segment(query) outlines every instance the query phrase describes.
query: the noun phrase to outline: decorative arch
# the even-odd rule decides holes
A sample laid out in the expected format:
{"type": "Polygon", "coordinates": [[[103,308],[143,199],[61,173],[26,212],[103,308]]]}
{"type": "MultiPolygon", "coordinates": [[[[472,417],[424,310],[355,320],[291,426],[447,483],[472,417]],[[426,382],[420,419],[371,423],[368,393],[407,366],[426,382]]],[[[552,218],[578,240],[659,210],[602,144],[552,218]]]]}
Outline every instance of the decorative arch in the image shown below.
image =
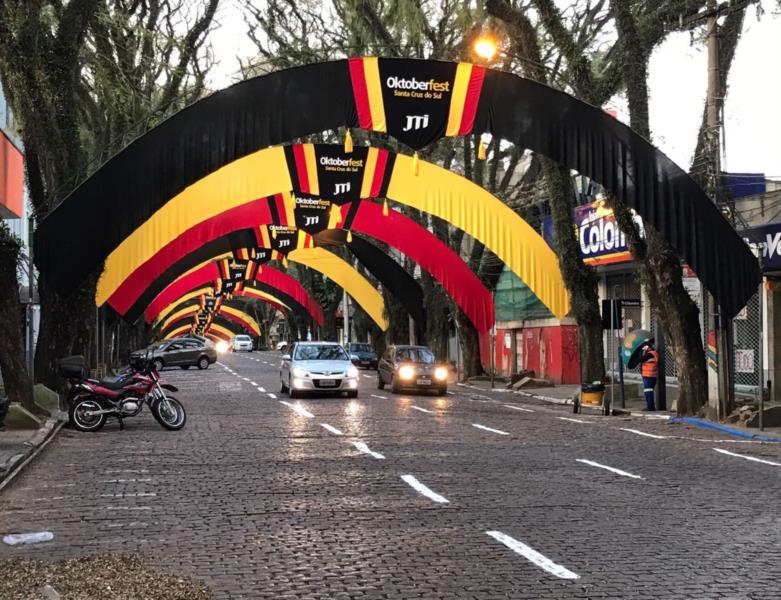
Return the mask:
{"type": "MultiPolygon", "coordinates": [[[[35,241],[36,265],[52,286],[63,290],[74,286],[105,259],[145,221],[206,176],[263,148],[315,133],[347,126],[385,132],[416,149],[444,136],[488,133],[545,155],[605,186],[663,234],[695,271],[727,317],[733,317],[756,291],[760,275],[754,256],[697,184],[681,169],[647,141],[599,109],[552,88],[508,73],[461,63],[406,59],[357,58],[296,67],[245,81],[186,108],[129,145],[80,186],[40,224],[35,241]],[[430,122],[405,123],[408,116],[430,115],[430,122]],[[430,84],[431,94],[410,93],[430,84]],[[71,244],[72,240],[90,240],[90,244],[71,244]]],[[[238,179],[230,184],[232,196],[246,185],[238,179]]],[[[268,179],[284,179],[285,173],[268,172],[268,179]]]]}

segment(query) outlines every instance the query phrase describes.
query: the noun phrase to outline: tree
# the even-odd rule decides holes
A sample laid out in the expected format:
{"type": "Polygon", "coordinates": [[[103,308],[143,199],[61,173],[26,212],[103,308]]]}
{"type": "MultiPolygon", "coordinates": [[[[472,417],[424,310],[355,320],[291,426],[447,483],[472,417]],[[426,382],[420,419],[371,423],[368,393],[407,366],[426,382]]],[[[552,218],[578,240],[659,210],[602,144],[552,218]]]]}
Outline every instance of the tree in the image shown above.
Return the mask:
{"type": "MultiPolygon", "coordinates": [[[[87,0],[20,2],[0,0],[0,78],[10,103],[20,123],[30,200],[37,218],[43,218],[91,169],[132,136],[139,134],[157,120],[199,94],[203,88],[204,41],[220,0],[209,0],[194,18],[187,17],[186,1],[142,0],[87,0]],[[151,115],[152,119],[136,120],[151,115]]],[[[66,295],[51,289],[45,279],[40,279],[41,321],[35,360],[37,378],[53,388],[61,385],[54,368],[56,358],[77,352],[89,356],[96,318],[93,298],[97,272],[66,295]]]]}

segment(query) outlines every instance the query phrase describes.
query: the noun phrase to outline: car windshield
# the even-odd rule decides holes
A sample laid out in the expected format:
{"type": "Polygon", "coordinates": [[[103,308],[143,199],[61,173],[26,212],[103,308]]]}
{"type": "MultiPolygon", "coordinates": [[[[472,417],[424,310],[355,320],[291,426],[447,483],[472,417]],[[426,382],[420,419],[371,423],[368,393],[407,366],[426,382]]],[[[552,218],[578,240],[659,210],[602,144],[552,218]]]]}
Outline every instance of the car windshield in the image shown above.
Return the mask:
{"type": "Polygon", "coordinates": [[[341,346],[334,344],[322,345],[300,345],[295,348],[294,360],[302,361],[313,360],[348,360],[348,357],[341,346]]]}
{"type": "Polygon", "coordinates": [[[427,348],[402,348],[397,351],[396,357],[397,361],[410,361],[415,363],[432,364],[436,361],[434,354],[427,348]]]}
{"type": "Polygon", "coordinates": [[[371,346],[366,343],[351,343],[350,346],[350,352],[364,352],[369,353],[373,351],[371,346]]]}
{"type": "Polygon", "coordinates": [[[247,341],[251,341],[251,339],[249,336],[245,335],[239,335],[235,337],[236,342],[237,341],[243,341],[241,342],[247,341]]]}

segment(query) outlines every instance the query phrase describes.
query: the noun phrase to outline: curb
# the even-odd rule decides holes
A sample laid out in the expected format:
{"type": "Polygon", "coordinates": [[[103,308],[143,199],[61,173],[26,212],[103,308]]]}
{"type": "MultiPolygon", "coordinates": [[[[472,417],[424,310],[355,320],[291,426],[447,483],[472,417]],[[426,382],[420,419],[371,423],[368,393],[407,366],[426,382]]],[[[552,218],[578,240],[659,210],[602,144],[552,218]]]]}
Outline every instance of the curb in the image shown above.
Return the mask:
{"type": "Polygon", "coordinates": [[[13,457],[5,473],[0,479],[0,492],[5,489],[27,464],[33,460],[48,444],[59,433],[65,422],[52,419],[48,419],[45,423],[31,439],[24,443],[27,449],[23,452],[13,457]]]}
{"type": "Polygon", "coordinates": [[[781,443],[781,437],[771,436],[755,433],[748,432],[744,430],[731,427],[696,417],[671,417],[668,422],[675,423],[687,423],[702,428],[716,431],[737,437],[758,441],[778,443],[781,443]]]}

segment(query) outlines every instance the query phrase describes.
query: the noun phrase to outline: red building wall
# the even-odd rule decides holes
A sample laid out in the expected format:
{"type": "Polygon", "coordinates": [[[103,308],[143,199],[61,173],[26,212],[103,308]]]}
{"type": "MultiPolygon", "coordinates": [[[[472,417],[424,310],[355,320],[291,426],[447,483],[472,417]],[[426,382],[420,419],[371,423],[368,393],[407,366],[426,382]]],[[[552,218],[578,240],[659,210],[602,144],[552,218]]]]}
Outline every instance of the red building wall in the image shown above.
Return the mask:
{"type": "MultiPolygon", "coordinates": [[[[528,327],[521,330],[497,329],[494,348],[495,354],[494,358],[497,374],[508,376],[513,372],[514,352],[517,356],[517,371],[532,369],[537,377],[548,379],[557,384],[576,384],[580,382],[577,328],[575,325],[556,325],[543,327],[528,327]]],[[[490,347],[490,334],[486,333],[481,336],[481,358],[485,369],[489,373],[491,364],[490,347]]]]}

